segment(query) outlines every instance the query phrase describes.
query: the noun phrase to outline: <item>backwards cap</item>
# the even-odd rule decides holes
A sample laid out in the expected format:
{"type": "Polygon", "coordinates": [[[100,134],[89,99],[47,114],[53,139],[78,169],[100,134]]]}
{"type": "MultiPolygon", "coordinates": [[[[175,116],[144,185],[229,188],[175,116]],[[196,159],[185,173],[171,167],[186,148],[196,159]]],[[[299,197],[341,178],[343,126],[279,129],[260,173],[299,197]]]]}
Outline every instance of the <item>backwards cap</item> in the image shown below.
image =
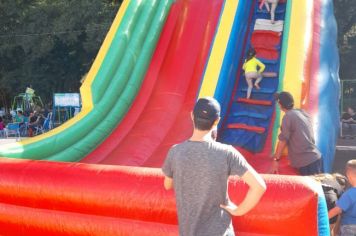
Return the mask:
{"type": "Polygon", "coordinates": [[[213,122],[220,117],[220,106],[218,102],[213,98],[209,97],[203,97],[205,98],[200,98],[197,102],[194,108],[193,113],[194,117],[200,119],[207,120],[213,122]]]}

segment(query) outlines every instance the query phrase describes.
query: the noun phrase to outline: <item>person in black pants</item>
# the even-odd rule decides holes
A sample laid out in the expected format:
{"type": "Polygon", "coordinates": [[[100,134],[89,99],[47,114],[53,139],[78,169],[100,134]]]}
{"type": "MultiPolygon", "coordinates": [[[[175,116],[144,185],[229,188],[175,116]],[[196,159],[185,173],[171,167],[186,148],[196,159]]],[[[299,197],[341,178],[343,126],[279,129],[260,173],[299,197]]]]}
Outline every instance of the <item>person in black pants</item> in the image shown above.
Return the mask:
{"type": "Polygon", "coordinates": [[[320,151],[316,148],[311,116],[303,110],[294,108],[294,100],[292,95],[288,92],[276,93],[275,97],[281,109],[285,114],[282,120],[281,128],[281,132],[278,138],[279,141],[274,155],[273,156],[273,160],[271,168],[271,173],[278,173],[279,161],[282,156],[283,151],[285,147],[288,147],[288,157],[292,167],[298,171],[300,175],[312,175],[321,173],[322,164],[320,151]]]}

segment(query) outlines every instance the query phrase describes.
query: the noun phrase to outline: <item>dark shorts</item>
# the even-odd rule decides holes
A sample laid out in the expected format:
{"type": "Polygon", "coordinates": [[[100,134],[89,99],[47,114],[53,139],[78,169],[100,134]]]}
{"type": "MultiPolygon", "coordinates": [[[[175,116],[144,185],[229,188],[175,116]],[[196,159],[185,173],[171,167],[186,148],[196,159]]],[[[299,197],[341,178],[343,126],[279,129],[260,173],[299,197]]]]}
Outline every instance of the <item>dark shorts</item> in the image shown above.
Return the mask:
{"type": "Polygon", "coordinates": [[[321,158],[316,161],[304,167],[300,167],[298,170],[300,174],[300,175],[304,176],[317,174],[321,173],[322,161],[321,163],[322,158],[321,158]]]}

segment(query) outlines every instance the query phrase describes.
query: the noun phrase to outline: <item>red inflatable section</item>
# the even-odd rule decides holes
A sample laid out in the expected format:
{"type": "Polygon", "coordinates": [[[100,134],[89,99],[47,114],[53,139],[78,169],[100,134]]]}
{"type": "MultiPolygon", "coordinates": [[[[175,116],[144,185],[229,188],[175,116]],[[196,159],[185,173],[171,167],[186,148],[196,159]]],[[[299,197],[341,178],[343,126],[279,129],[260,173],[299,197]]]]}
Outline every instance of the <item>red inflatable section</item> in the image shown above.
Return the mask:
{"type": "Polygon", "coordinates": [[[97,148],[81,161],[87,163],[98,163],[104,160],[108,156],[130,131],[146,106],[148,102],[153,90],[156,85],[158,77],[157,74],[163,63],[166,59],[167,51],[172,42],[171,41],[176,28],[181,28],[181,23],[178,22],[179,18],[181,15],[182,1],[173,4],[171,8],[157,45],[150,64],[151,67],[156,69],[148,69],[140,89],[140,91],[135,99],[128,112],[120,123],[117,128],[113,130],[109,137],[102,142],[97,148]]]}
{"type": "MultiPolygon", "coordinates": [[[[16,160],[0,159],[0,166],[0,226],[2,235],[134,235],[178,235],[177,221],[174,192],[163,190],[163,177],[160,169],[80,164],[82,163],[61,163],[40,161],[16,160]]],[[[318,196],[316,183],[307,177],[264,175],[268,190],[256,208],[245,216],[232,218],[237,235],[305,235],[312,236],[317,235],[317,210],[318,196]]],[[[229,193],[232,200],[239,203],[246,193],[247,189],[243,182],[237,179],[231,179],[229,187],[229,193]]]]}
{"type": "Polygon", "coordinates": [[[190,118],[190,113],[195,103],[205,65],[224,1],[220,0],[197,0],[193,1],[187,0],[177,0],[173,5],[168,17],[144,81],[143,86],[138,96],[124,119],[108,138],[93,152],[81,161],[85,163],[95,163],[121,165],[157,167],[161,166],[168,150],[172,145],[182,141],[192,134],[192,124],[190,118]]]}

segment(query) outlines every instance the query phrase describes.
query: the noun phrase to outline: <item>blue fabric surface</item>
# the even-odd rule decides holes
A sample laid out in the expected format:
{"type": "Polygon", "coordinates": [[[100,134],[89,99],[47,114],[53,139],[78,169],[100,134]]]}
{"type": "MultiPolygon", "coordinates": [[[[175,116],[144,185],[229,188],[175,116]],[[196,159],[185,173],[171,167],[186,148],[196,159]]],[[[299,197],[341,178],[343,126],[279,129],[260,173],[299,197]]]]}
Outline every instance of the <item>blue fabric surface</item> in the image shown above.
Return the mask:
{"type": "MultiPolygon", "coordinates": [[[[277,91],[278,85],[278,78],[265,78],[260,82],[261,91],[253,89],[251,99],[272,101],[272,106],[253,105],[235,102],[230,103],[231,99],[235,101],[239,98],[246,98],[247,84],[241,67],[246,57],[246,53],[251,46],[251,39],[256,19],[269,19],[270,16],[263,11],[259,11],[257,5],[254,1],[242,0],[239,6],[238,12],[234,23],[234,28],[238,33],[234,34],[237,38],[232,37],[229,42],[228,53],[224,59],[224,68],[221,72],[217,92],[215,96],[222,105],[222,116],[224,121],[219,130],[219,140],[232,145],[242,147],[253,152],[258,152],[263,149],[268,133],[274,110],[274,101],[273,94],[277,91]],[[255,132],[239,129],[232,129],[226,128],[228,124],[241,123],[253,126],[262,127],[266,129],[266,133],[260,134],[255,132]],[[232,90],[237,86],[236,93],[232,90]],[[238,26],[235,25],[238,21],[238,26]]],[[[269,60],[265,58],[258,58],[267,66],[265,71],[279,73],[280,60],[269,60]]],[[[285,16],[285,12],[286,4],[279,4],[276,14],[276,20],[283,20],[285,16]]],[[[281,45],[276,45],[277,50],[281,50],[281,45]]]]}
{"type": "Polygon", "coordinates": [[[319,92],[319,97],[317,121],[316,142],[317,146],[321,152],[323,157],[324,172],[331,172],[334,159],[337,138],[339,133],[339,123],[340,119],[339,108],[339,97],[340,85],[338,72],[339,68],[339,55],[337,45],[337,27],[333,9],[333,0],[324,0],[321,14],[322,18],[321,20],[320,43],[320,70],[318,78],[319,92]]]}

